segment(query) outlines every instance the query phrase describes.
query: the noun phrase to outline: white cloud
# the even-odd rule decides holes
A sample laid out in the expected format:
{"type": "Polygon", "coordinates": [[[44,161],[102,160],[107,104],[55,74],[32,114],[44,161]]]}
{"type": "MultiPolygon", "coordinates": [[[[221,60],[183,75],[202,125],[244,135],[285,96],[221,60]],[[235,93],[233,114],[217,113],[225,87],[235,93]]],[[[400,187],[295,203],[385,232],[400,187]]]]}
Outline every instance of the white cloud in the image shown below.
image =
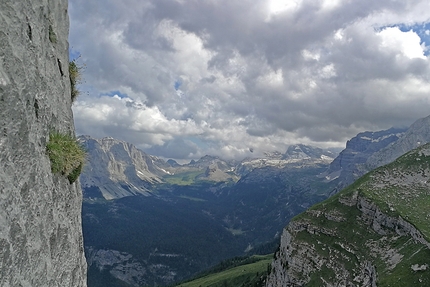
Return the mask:
{"type": "Polygon", "coordinates": [[[411,59],[416,58],[426,59],[423,48],[420,44],[421,39],[415,32],[411,30],[406,32],[402,32],[398,27],[389,27],[385,28],[377,34],[382,38],[381,48],[396,52],[411,59]]]}
{"type": "Polygon", "coordinates": [[[276,14],[284,12],[293,12],[299,8],[301,4],[302,0],[270,0],[269,3],[269,12],[272,14],[276,14]]]}
{"type": "Polygon", "coordinates": [[[130,139],[128,132],[137,138],[141,137],[145,144],[150,145],[160,145],[176,136],[183,136],[198,135],[204,131],[189,119],[185,120],[167,119],[156,106],[149,107],[144,104],[134,101],[128,98],[102,96],[96,100],[82,101],[78,101],[73,107],[74,112],[77,116],[76,124],[78,130],[88,130],[96,136],[103,136],[106,130],[118,129],[118,134],[124,139],[130,139]]]}
{"type": "Polygon", "coordinates": [[[255,155],[266,150],[285,150],[287,145],[295,143],[315,144],[322,147],[343,146],[345,141],[360,131],[383,129],[396,125],[409,125],[417,118],[427,116],[430,106],[428,98],[430,71],[429,59],[425,55],[427,48],[422,38],[428,31],[430,4],[425,1],[407,2],[377,1],[305,0],[181,1],[159,0],[96,1],[70,0],[71,31],[70,36],[71,47],[82,54],[81,60],[85,64],[83,94],[74,105],[75,119],[78,133],[122,138],[159,155],[180,158],[196,157],[207,154],[238,158],[248,155],[251,145],[255,155]],[[117,91],[130,98],[102,96],[117,91]],[[414,27],[423,27],[421,35],[414,27]]]}

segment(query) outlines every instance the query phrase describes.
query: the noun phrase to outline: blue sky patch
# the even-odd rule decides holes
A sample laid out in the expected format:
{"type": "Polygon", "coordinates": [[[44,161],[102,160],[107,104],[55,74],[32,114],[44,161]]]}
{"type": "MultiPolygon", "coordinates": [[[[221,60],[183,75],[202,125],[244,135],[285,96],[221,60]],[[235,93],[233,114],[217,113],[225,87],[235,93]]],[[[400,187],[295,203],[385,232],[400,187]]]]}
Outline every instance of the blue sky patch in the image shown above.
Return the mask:
{"type": "MultiPolygon", "coordinates": [[[[428,23],[414,24],[415,25],[406,24],[402,23],[394,25],[380,27],[377,31],[380,31],[386,28],[391,27],[398,27],[400,31],[404,32],[408,32],[411,30],[417,34],[420,38],[421,39],[420,44],[426,43],[424,44],[428,47],[430,47],[430,22],[426,22],[428,23]]],[[[430,55],[430,50],[426,50],[425,52],[424,50],[424,55],[426,56],[430,55]]]]}
{"type": "Polygon", "coordinates": [[[74,48],[69,48],[69,57],[70,61],[73,61],[77,59],[81,56],[81,53],[79,51],[72,49],[74,48]]]}
{"type": "Polygon", "coordinates": [[[113,91],[111,91],[107,93],[100,94],[100,96],[105,96],[114,97],[116,95],[122,99],[123,98],[129,98],[129,96],[128,95],[117,90],[113,91]]]}
{"type": "Polygon", "coordinates": [[[403,24],[398,26],[401,31],[406,32],[412,30],[417,33],[420,37],[421,38],[421,42],[426,42],[426,44],[430,44],[430,21],[429,23],[425,23],[416,25],[405,25],[403,24]]]}
{"type": "Polygon", "coordinates": [[[180,80],[176,80],[174,84],[174,86],[175,90],[179,90],[179,89],[182,84],[182,80],[178,79],[180,80]]]}

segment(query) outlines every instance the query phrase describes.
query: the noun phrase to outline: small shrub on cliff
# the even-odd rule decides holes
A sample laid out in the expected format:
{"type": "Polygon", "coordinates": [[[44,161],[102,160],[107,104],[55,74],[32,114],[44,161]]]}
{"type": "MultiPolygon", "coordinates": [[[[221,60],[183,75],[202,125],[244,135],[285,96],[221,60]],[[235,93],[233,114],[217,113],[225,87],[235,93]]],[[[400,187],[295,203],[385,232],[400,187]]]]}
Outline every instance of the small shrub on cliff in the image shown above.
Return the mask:
{"type": "Polygon", "coordinates": [[[50,138],[46,148],[47,153],[51,162],[51,171],[54,173],[59,173],[66,176],[69,180],[70,184],[76,181],[80,174],[86,157],[86,152],[83,148],[77,141],[74,137],[56,132],[50,133],[50,138]]]}
{"type": "Polygon", "coordinates": [[[81,79],[81,71],[82,67],[78,66],[76,62],[76,60],[69,62],[69,75],[71,86],[71,96],[72,102],[79,96],[80,92],[77,88],[77,85],[80,83],[81,79]]]}

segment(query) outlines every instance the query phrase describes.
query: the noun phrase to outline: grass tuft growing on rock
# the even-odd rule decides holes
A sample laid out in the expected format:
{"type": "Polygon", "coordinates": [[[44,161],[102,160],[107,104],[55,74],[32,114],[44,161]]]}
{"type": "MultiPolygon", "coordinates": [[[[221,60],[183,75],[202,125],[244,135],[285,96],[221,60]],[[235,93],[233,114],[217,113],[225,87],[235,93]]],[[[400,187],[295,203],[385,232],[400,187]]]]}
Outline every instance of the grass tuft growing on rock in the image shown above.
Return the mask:
{"type": "Polygon", "coordinates": [[[77,65],[76,61],[75,60],[69,62],[69,75],[71,86],[71,96],[72,102],[79,96],[80,92],[77,88],[77,85],[80,83],[81,79],[81,67],[77,65]]]}
{"type": "Polygon", "coordinates": [[[74,137],[56,132],[50,133],[50,138],[46,148],[47,153],[51,162],[51,171],[54,173],[59,173],[66,176],[71,184],[76,181],[80,174],[85,161],[86,156],[86,152],[84,149],[77,141],[74,137]]]}

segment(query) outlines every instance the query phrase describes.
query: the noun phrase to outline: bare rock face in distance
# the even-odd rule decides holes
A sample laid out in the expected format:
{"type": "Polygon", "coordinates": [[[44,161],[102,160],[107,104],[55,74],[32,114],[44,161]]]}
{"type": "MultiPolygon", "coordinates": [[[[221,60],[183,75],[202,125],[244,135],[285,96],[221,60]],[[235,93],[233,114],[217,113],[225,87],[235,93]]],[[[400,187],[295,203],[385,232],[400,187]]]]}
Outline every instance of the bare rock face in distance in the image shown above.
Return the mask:
{"type": "Polygon", "coordinates": [[[430,116],[419,119],[412,124],[407,130],[398,140],[392,143],[383,149],[369,157],[366,163],[369,170],[373,169],[380,166],[384,165],[393,161],[400,156],[409,151],[427,143],[430,142],[430,116]]]}
{"type": "Polygon", "coordinates": [[[81,222],[82,193],[78,182],[71,184],[64,176],[52,174],[49,159],[45,151],[50,131],[73,134],[74,130],[68,69],[68,35],[69,25],[67,0],[1,0],[0,5],[0,209],[0,286],[55,286],[86,287],[86,264],[83,249],[81,222]]]}
{"type": "Polygon", "coordinates": [[[94,197],[88,190],[93,189],[97,190],[98,196],[109,200],[138,194],[147,196],[150,195],[148,187],[153,184],[162,182],[161,176],[169,172],[157,165],[166,164],[156,157],[148,155],[138,149],[132,144],[112,138],[95,139],[88,136],[80,136],[79,140],[88,152],[87,157],[87,163],[84,168],[80,179],[82,188],[84,189],[84,196],[89,198],[94,197]]]}

